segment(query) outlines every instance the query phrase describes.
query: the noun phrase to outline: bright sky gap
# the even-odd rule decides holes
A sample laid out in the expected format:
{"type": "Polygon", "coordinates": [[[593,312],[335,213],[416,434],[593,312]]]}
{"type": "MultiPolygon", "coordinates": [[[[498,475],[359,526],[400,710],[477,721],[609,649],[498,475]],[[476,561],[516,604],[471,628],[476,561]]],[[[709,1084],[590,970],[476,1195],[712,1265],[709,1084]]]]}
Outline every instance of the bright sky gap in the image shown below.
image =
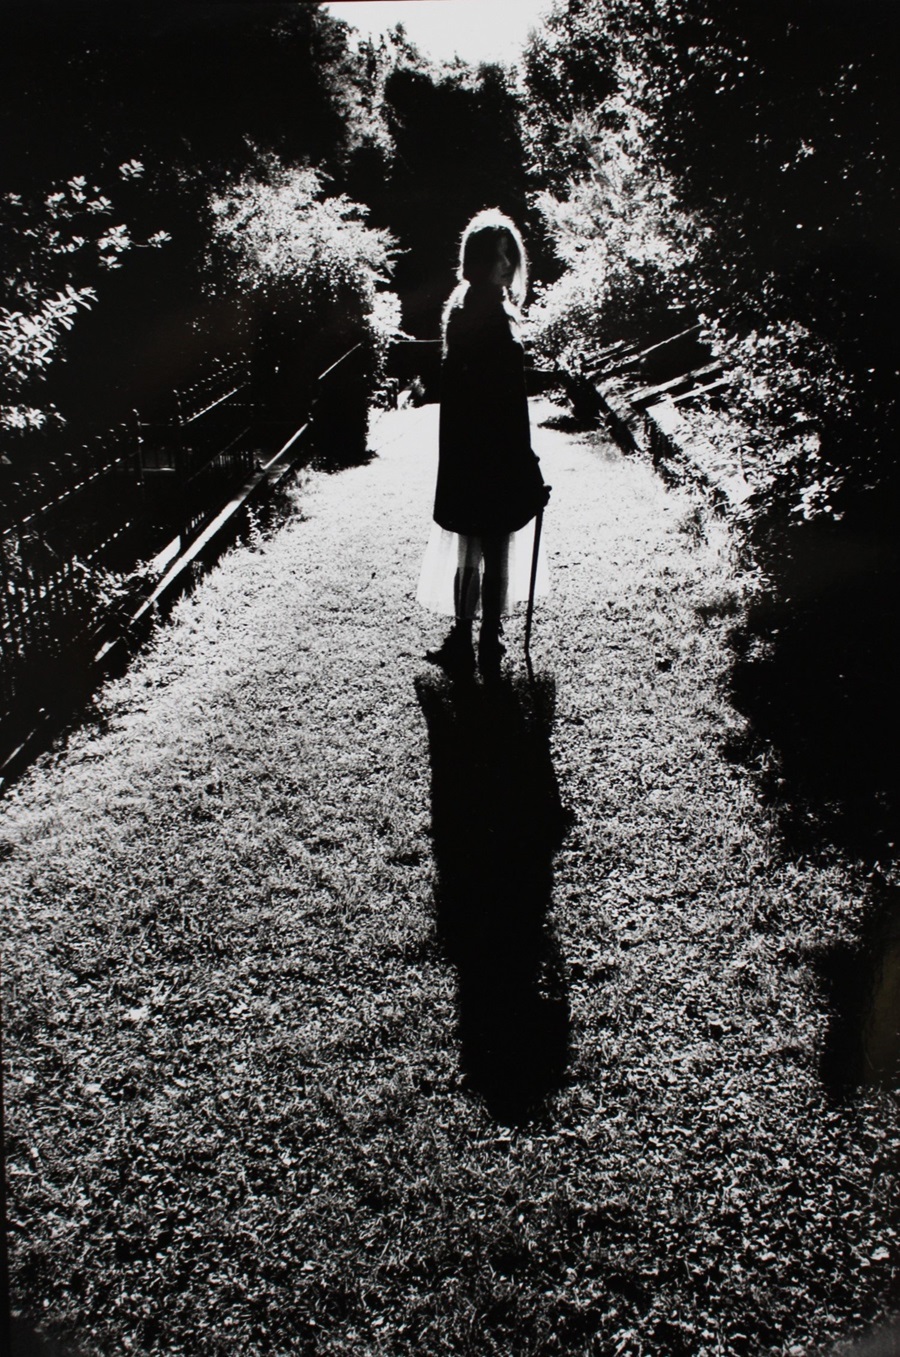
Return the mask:
{"type": "Polygon", "coordinates": [[[348,22],[363,35],[376,37],[402,23],[410,39],[423,54],[437,61],[451,61],[456,54],[470,63],[487,62],[515,63],[519,60],[530,31],[551,7],[552,0],[334,0],[323,5],[323,9],[348,22]]]}

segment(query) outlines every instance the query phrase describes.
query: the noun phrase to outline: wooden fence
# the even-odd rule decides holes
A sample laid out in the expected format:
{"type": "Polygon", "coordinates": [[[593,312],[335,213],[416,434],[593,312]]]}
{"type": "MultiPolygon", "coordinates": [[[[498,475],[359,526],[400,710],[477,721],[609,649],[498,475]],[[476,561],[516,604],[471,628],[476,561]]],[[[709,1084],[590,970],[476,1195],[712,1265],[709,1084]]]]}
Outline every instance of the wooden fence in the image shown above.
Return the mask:
{"type": "Polygon", "coordinates": [[[733,456],[722,456],[694,426],[687,412],[694,402],[726,395],[733,379],[730,373],[698,337],[699,325],[693,325],[643,346],[619,341],[583,358],[560,375],[577,418],[587,423],[603,421],[616,441],[628,451],[641,450],[650,455],[654,466],[672,479],[696,481],[708,495],[712,503],[728,512],[740,509],[752,492],[741,463],[735,467],[733,456]]]}
{"type": "Polygon", "coordinates": [[[255,445],[249,368],[245,364],[216,364],[200,380],[173,393],[166,408],[147,419],[136,413],[132,421],[103,433],[73,456],[58,457],[44,468],[47,474],[19,487],[18,503],[8,504],[0,532],[0,727],[7,750],[19,742],[23,726],[42,708],[63,706],[77,692],[92,661],[147,597],[158,597],[160,578],[175,578],[180,558],[210,550],[211,537],[233,519],[247,497],[272,480],[274,469],[296,459],[314,422],[317,452],[330,442],[352,439],[347,414],[359,415],[360,401],[346,397],[362,380],[357,361],[363,347],[356,343],[314,382],[313,410],[276,452],[255,445]]]}
{"type": "Polygon", "coordinates": [[[60,485],[61,475],[49,476],[45,496],[20,517],[6,524],[0,534],[0,712],[9,711],[24,694],[37,695],[40,671],[47,661],[66,652],[74,637],[85,632],[93,611],[91,582],[111,566],[125,547],[134,518],[135,499],[139,497],[139,459],[134,430],[122,425],[89,442],[79,467],[81,477],[60,485]]]}
{"type": "Polygon", "coordinates": [[[200,521],[219,487],[251,469],[256,455],[248,437],[252,419],[249,367],[244,363],[218,364],[191,385],[173,392],[169,410],[149,420],[135,414],[141,495],[146,516],[177,524],[182,532],[189,533],[195,520],[200,521]]]}

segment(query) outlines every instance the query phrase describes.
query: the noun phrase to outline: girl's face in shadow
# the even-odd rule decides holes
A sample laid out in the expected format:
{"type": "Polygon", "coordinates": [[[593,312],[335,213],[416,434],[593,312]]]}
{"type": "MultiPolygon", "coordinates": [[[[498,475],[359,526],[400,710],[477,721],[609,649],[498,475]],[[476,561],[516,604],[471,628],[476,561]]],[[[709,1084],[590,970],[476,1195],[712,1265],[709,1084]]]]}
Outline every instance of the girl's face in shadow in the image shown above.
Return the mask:
{"type": "Polygon", "coordinates": [[[514,242],[508,234],[503,233],[498,236],[497,243],[497,255],[490,274],[490,282],[496,286],[508,287],[512,282],[517,264],[517,254],[514,242]]]}

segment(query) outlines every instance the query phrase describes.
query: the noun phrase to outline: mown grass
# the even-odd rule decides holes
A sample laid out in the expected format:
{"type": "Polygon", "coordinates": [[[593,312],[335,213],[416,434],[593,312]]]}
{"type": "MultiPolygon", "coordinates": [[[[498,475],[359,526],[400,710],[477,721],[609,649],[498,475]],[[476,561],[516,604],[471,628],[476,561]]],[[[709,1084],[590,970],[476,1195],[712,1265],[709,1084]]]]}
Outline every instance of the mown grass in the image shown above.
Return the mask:
{"type": "Polygon", "coordinates": [[[95,717],[13,788],[2,808],[9,1182],[16,1304],[90,1353],[251,1354],[808,1353],[896,1308],[896,1093],[822,1066],[833,1016],[820,962],[855,946],[865,929],[872,891],[862,865],[825,843],[799,857],[785,844],[748,771],[726,752],[748,731],[727,699],[727,631],[748,600],[723,527],[598,438],[536,431],[553,498],[546,522],[555,593],[536,615],[532,688],[516,655],[498,692],[455,689],[420,658],[442,627],[411,602],[430,509],[436,412],[430,407],[381,419],[376,462],[332,477],[314,472],[297,493],[303,517],[227,557],[159,631],[152,648],[97,697],[95,717]]]}

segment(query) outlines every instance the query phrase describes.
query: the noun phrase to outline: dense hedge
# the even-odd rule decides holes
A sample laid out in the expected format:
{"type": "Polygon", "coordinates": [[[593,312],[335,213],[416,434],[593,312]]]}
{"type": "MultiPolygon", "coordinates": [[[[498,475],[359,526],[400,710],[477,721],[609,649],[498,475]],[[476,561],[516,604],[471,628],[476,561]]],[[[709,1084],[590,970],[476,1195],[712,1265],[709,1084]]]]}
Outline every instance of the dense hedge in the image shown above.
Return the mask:
{"type": "Polygon", "coordinates": [[[795,0],[739,6],[715,0],[568,0],[534,36],[527,59],[534,194],[565,273],[541,293],[535,315],[535,342],[551,357],[602,339],[656,333],[688,318],[705,321],[707,337],[737,375],[737,408],[760,451],[794,449],[791,473],[777,478],[777,500],[792,486],[787,513],[839,515],[857,507],[874,487],[894,493],[893,451],[900,421],[895,387],[900,356],[894,319],[900,279],[890,238],[900,187],[891,143],[896,114],[893,78],[900,33],[889,7],[867,0],[856,6],[795,0]],[[818,458],[808,458],[810,429],[816,432],[818,458]]]}
{"type": "Polygon", "coordinates": [[[387,232],[365,226],[366,208],[341,195],[326,196],[322,175],[311,169],[290,169],[271,156],[215,194],[210,201],[210,244],[207,256],[209,293],[228,310],[233,325],[253,359],[254,403],[264,424],[277,434],[296,426],[298,411],[308,412],[316,376],[357,344],[362,348],[351,368],[353,380],[342,379],[347,435],[355,446],[343,449],[346,458],[364,453],[367,412],[373,394],[383,379],[387,345],[399,327],[399,300],[386,287],[392,261],[392,239],[387,232]]]}
{"type": "MultiPolygon", "coordinates": [[[[314,7],[280,3],[190,6],[161,3],[61,5],[38,0],[9,6],[0,69],[0,130],[3,134],[0,216],[6,247],[0,287],[0,433],[6,458],[39,465],[62,424],[68,446],[101,428],[165,402],[173,387],[191,382],[216,358],[233,358],[248,338],[212,298],[203,264],[210,246],[210,196],[221,196],[266,155],[285,165],[316,165],[322,192],[343,203],[335,181],[361,137],[362,111],[353,104],[357,73],[344,26],[314,7]]],[[[306,294],[319,285],[308,276],[306,294]]],[[[343,232],[345,254],[352,233],[343,232]]]]}

